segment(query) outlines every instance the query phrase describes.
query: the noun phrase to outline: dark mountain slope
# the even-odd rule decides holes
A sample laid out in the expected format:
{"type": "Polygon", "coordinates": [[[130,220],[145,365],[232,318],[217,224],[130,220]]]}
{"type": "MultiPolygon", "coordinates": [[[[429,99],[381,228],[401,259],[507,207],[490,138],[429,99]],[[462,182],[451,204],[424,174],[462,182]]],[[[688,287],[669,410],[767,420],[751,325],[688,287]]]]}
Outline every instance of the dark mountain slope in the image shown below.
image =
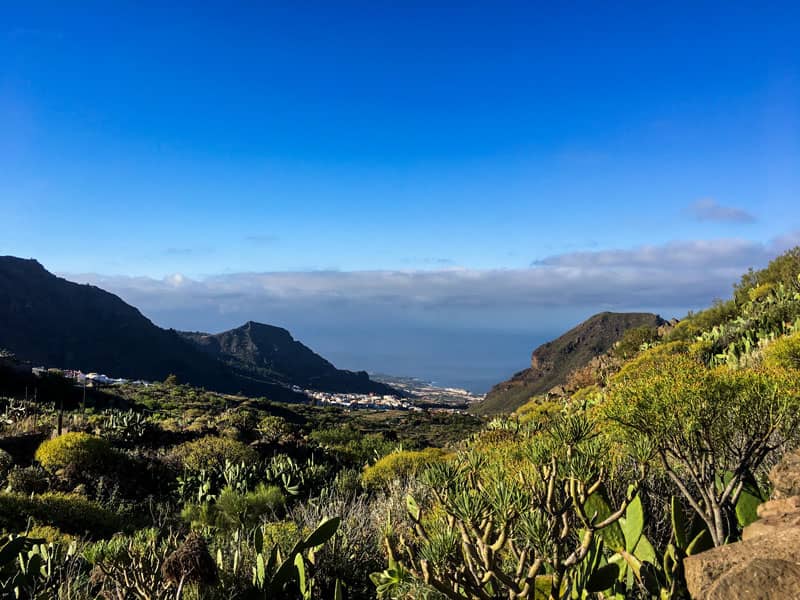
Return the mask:
{"type": "Polygon", "coordinates": [[[250,321],[242,326],[219,334],[195,333],[181,333],[208,354],[223,361],[241,375],[260,380],[322,391],[388,394],[398,394],[397,390],[386,385],[370,380],[366,372],[355,372],[338,369],[332,364],[292,337],[288,331],[282,328],[250,321]]]}
{"type": "Polygon", "coordinates": [[[160,328],[118,297],[97,287],[73,283],[49,273],[37,261],[0,256],[0,347],[9,349],[22,359],[46,366],[101,372],[117,377],[163,380],[170,373],[176,374],[179,380],[223,392],[263,395],[278,400],[302,400],[306,397],[276,385],[244,378],[173,331],[160,328]]]}
{"type": "Polygon", "coordinates": [[[647,313],[615,313],[605,312],[593,316],[553,341],[547,342],[534,351],[531,358],[531,367],[517,373],[510,379],[494,386],[483,401],[473,407],[473,411],[482,414],[494,414],[511,412],[526,402],[533,396],[545,393],[556,385],[564,384],[569,373],[588,364],[593,358],[606,352],[620,339],[626,330],[637,327],[657,327],[666,323],[658,315],[647,313]]]}

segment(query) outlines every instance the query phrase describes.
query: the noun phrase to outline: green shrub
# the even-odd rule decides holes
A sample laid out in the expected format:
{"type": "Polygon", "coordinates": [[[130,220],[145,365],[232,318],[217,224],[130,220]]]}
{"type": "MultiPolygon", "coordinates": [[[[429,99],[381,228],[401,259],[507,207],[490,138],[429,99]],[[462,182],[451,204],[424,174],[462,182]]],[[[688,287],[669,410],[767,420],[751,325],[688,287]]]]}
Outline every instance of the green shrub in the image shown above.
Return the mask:
{"type": "Polygon", "coordinates": [[[48,525],[34,525],[27,531],[27,537],[34,539],[42,539],[49,543],[54,543],[67,545],[76,540],[76,537],[72,535],[66,534],[56,527],[48,525]]]}
{"type": "Polygon", "coordinates": [[[444,450],[437,448],[429,448],[421,451],[398,451],[387,455],[372,465],[365,468],[362,477],[362,485],[367,489],[378,489],[384,487],[395,479],[415,474],[431,464],[445,460],[447,455],[444,450]]]}
{"type": "Polygon", "coordinates": [[[226,437],[230,437],[236,439],[246,439],[251,437],[256,428],[257,424],[256,416],[250,411],[246,410],[235,409],[226,411],[217,418],[215,426],[219,433],[226,437]]]}
{"type": "Polygon", "coordinates": [[[326,429],[318,429],[311,432],[309,437],[328,453],[333,455],[337,461],[346,465],[355,465],[360,466],[388,454],[398,447],[397,443],[390,441],[381,433],[363,434],[365,433],[348,424],[349,425],[326,429]]]}
{"type": "Polygon", "coordinates": [[[56,527],[65,533],[76,534],[86,534],[92,537],[100,537],[112,534],[120,529],[120,521],[117,515],[97,503],[78,495],[53,492],[30,496],[23,494],[5,492],[0,494],[0,529],[15,532],[23,531],[26,527],[29,518],[38,524],[56,527]]]}
{"type": "Polygon", "coordinates": [[[36,493],[41,493],[45,491],[49,488],[49,479],[47,474],[38,464],[26,467],[22,467],[16,466],[10,470],[7,476],[7,486],[10,491],[28,495],[36,493]]]}
{"type": "Polygon", "coordinates": [[[286,436],[290,434],[292,430],[290,425],[283,417],[272,415],[267,415],[260,420],[258,426],[258,430],[263,440],[269,443],[277,443],[286,436]]]}
{"type": "Polygon", "coordinates": [[[259,459],[255,450],[243,443],[233,439],[213,436],[207,436],[196,440],[182,444],[176,448],[173,455],[179,460],[184,468],[195,473],[201,470],[211,471],[223,468],[226,460],[234,464],[244,463],[249,464],[259,459]]]}
{"type": "Polygon", "coordinates": [[[260,484],[255,490],[243,493],[231,487],[224,488],[215,502],[200,504],[187,504],[182,511],[182,517],[194,526],[213,527],[228,531],[235,530],[242,527],[250,528],[262,522],[268,518],[274,518],[283,508],[285,504],[285,497],[279,487],[260,484]]]}
{"type": "Polygon", "coordinates": [[[285,521],[265,522],[261,528],[263,539],[263,547],[270,548],[277,545],[284,554],[289,553],[294,543],[302,534],[297,524],[293,521],[285,521]]]}
{"type": "Polygon", "coordinates": [[[82,470],[97,472],[103,472],[115,463],[116,454],[106,439],[86,433],[70,432],[50,440],[43,442],[36,451],[35,458],[44,468],[51,472],[70,466],[82,470]]]}

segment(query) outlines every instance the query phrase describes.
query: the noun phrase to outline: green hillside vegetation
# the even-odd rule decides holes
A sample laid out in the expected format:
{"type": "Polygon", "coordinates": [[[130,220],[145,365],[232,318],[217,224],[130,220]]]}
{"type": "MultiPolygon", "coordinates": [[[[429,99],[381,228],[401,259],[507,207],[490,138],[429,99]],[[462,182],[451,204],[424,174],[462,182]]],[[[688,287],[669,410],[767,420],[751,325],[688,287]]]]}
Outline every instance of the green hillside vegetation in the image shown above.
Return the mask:
{"type": "Polygon", "coordinates": [[[800,433],[800,254],[797,248],[774,260],[765,270],[745,273],[731,297],[668,327],[652,315],[623,328],[560,376],[557,392],[528,394],[513,413],[492,418],[440,413],[353,412],[216,393],[173,382],[145,388],[122,386],[111,395],[91,397],[86,408],[68,402],[58,436],[58,397],[41,398],[37,403],[6,399],[0,434],[0,476],[0,527],[7,536],[0,549],[0,585],[3,597],[183,599],[261,598],[280,599],[504,599],[559,600],[688,599],[682,558],[738,540],[770,491],[766,471],[797,444],[800,433]]]}

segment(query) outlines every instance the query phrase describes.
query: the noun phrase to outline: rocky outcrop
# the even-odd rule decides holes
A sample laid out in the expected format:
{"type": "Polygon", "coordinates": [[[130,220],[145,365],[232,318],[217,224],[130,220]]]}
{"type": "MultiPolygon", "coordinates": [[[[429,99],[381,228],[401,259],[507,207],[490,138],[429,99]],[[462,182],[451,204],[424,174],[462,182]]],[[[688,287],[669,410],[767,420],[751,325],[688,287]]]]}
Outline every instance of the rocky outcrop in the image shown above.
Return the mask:
{"type": "Polygon", "coordinates": [[[684,562],[687,584],[692,598],[698,600],[777,600],[800,599],[800,453],[789,454],[769,474],[774,488],[773,499],[758,507],[759,520],[744,528],[742,541],[713,549],[687,558],[684,562]]]}

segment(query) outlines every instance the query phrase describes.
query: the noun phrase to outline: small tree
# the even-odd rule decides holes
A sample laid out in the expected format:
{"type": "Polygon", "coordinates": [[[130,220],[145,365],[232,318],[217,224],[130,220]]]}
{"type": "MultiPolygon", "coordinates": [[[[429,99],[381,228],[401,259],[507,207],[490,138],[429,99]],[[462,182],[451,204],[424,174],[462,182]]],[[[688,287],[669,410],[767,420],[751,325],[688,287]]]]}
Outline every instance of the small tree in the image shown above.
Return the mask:
{"type": "Polygon", "coordinates": [[[800,421],[798,410],[800,391],[800,375],[786,370],[765,368],[733,370],[725,367],[709,370],[687,354],[672,354],[661,348],[645,353],[620,372],[611,383],[608,414],[621,428],[630,441],[638,444],[643,440],[653,445],[665,471],[706,525],[716,546],[722,545],[736,533],[735,506],[745,486],[770,453],[795,439],[800,421]]]}

